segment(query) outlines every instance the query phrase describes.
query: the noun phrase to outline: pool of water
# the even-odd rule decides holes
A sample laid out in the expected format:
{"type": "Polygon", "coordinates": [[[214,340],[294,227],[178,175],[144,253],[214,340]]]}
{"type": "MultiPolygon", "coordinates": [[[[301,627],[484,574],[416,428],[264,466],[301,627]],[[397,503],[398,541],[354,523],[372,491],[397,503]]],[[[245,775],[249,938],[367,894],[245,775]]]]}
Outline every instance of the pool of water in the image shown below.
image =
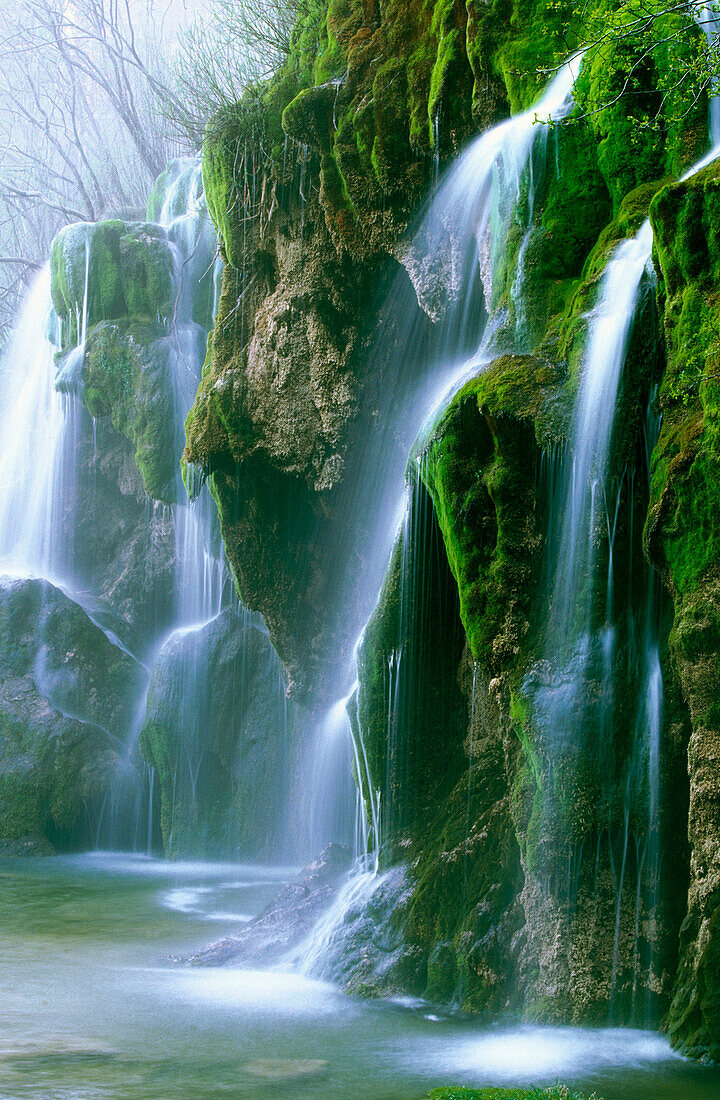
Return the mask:
{"type": "Polygon", "coordinates": [[[373,1100],[417,1100],[438,1084],[500,1085],[566,1083],[612,1100],[719,1100],[720,1071],[691,1065],[673,1053],[664,1039],[650,1032],[478,1024],[415,1001],[366,1002],[348,997],[332,986],[283,970],[189,968],[172,961],[171,956],[190,952],[235,929],[262,908],[292,871],[224,864],[166,863],[136,856],[94,855],[28,860],[0,859],[0,1099],[75,1100],[226,1097],[373,1100]]]}

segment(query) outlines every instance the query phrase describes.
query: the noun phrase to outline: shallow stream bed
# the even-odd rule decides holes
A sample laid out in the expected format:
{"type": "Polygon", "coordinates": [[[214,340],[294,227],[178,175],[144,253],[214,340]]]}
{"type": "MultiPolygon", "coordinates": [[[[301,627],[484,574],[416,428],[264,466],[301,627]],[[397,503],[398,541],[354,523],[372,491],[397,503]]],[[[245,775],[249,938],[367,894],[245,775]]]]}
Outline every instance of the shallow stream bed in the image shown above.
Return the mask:
{"type": "Polygon", "coordinates": [[[279,970],[189,968],[166,961],[168,956],[190,952],[231,931],[262,909],[291,871],[223,864],[167,863],[137,856],[95,855],[0,861],[0,1099],[73,1100],[229,1097],[367,1100],[416,1100],[438,1084],[498,1085],[566,1083],[612,1100],[719,1100],[720,1070],[698,1067],[674,1055],[663,1038],[649,1032],[477,1024],[421,1003],[369,1002],[346,997],[332,986],[279,970]]]}

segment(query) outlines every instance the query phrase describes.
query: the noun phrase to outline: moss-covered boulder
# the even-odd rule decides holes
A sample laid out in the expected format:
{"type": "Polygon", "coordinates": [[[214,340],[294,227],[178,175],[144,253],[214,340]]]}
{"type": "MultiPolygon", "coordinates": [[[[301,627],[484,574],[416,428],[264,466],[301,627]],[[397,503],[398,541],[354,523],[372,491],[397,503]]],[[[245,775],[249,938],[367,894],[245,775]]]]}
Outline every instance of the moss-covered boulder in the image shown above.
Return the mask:
{"type": "Polygon", "coordinates": [[[123,434],[134,447],[136,460],[147,496],[172,504],[181,492],[180,469],[183,441],[177,430],[179,421],[174,375],[177,371],[178,351],[162,324],[133,317],[100,322],[90,331],[82,368],[82,395],[84,404],[93,418],[109,417],[115,429],[123,434]]]}
{"type": "Polygon", "coordinates": [[[509,356],[497,360],[464,387],[452,401],[425,447],[421,466],[422,476],[432,497],[460,595],[460,612],[473,656],[492,671],[511,653],[517,653],[528,627],[533,559],[541,543],[535,507],[535,471],[538,460],[538,440],[551,441],[543,431],[545,404],[556,395],[563,376],[551,362],[529,357],[509,356]],[[501,635],[507,634],[507,642],[500,644],[501,635]]]}
{"type": "Polygon", "coordinates": [[[83,316],[87,331],[100,321],[116,319],[128,314],[157,321],[171,317],[173,304],[172,283],[173,260],[164,232],[155,225],[114,221],[73,224],[62,230],[54,240],[51,253],[51,288],[54,307],[62,323],[63,347],[72,347],[80,341],[83,316]]]}
{"type": "Polygon", "coordinates": [[[228,609],[202,628],[178,632],[168,639],[154,664],[140,744],[145,759],[156,769],[161,799],[160,817],[164,844],[167,855],[249,859],[277,857],[287,848],[287,804],[293,735],[291,707],[288,711],[276,656],[265,634],[245,622],[241,613],[228,609]]]}
{"type": "Polygon", "coordinates": [[[130,651],[146,661],[175,618],[176,553],[174,524],[168,508],[150,508],[132,444],[114,428],[108,416],[93,421],[83,408],[77,409],[73,444],[76,477],[59,513],[64,547],[68,556],[68,572],[84,592],[91,593],[96,613],[130,651]]]}
{"type": "Polygon", "coordinates": [[[0,835],[5,841],[24,837],[42,838],[61,848],[91,844],[112,786],[121,784],[129,762],[124,751],[133,727],[135,702],[145,682],[145,670],[111,641],[80,607],[47,581],[0,579],[0,666],[2,670],[0,699],[0,835]]]}

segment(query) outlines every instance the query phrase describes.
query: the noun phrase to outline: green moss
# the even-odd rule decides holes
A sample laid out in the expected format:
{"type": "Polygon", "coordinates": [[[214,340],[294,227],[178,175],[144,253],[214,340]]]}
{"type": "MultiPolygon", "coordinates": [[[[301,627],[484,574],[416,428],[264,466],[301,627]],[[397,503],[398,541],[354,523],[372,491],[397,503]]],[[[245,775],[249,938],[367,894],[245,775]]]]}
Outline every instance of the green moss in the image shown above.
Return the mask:
{"type": "MultiPolygon", "coordinates": [[[[568,420],[579,380],[586,343],[588,314],[595,305],[601,281],[609,260],[620,243],[636,234],[647,215],[653,195],[662,187],[662,180],[641,185],[626,195],[614,219],[604,227],[584,263],[580,277],[566,303],[564,312],[559,322],[555,322],[556,330],[550,329],[541,347],[568,364],[568,380],[563,392],[564,418],[568,420]]],[[[646,356],[654,356],[655,339],[649,339],[645,349],[646,356]]],[[[628,361],[638,356],[639,337],[628,357],[628,361]]]]}
{"type": "Polygon", "coordinates": [[[720,440],[720,372],[718,368],[718,318],[720,300],[720,174],[714,165],[684,183],[664,187],[653,200],[651,211],[659,267],[662,272],[668,364],[661,391],[664,419],[660,440],[653,456],[650,510],[647,525],[647,539],[668,580],[680,594],[691,592],[705,571],[720,560],[720,440]]]}
{"type": "MultiPolygon", "coordinates": [[[[461,617],[473,655],[491,669],[503,656],[504,646],[500,641],[508,622],[527,610],[525,581],[532,566],[528,554],[537,536],[533,529],[536,430],[541,431],[545,404],[556,391],[560,380],[557,370],[548,362],[520,356],[505,356],[462,388],[441,418],[424,450],[422,476],[432,497],[441,528],[450,565],[459,587],[461,617]]],[[[508,636],[506,644],[514,644],[508,636]]]]}
{"type": "Polygon", "coordinates": [[[83,366],[82,400],[93,417],[109,416],[115,428],[128,438],[135,448],[136,461],[143,478],[144,488],[150,497],[170,503],[176,500],[182,441],[174,437],[172,426],[175,418],[171,369],[171,348],[163,326],[158,323],[127,318],[121,321],[99,323],[90,334],[83,366]]]}
{"type": "Polygon", "coordinates": [[[576,43],[572,28],[572,19],[575,9],[574,5],[566,0],[553,4],[542,3],[537,0],[515,0],[512,6],[509,33],[497,52],[495,63],[502,74],[513,114],[529,108],[557,65],[562,64],[576,43]]]}
{"type": "Polygon", "coordinates": [[[169,167],[160,174],[154,183],[147,201],[146,210],[147,221],[156,225],[159,221],[168,186],[172,179],[172,172],[169,167]]]}
{"type": "MultiPolygon", "coordinates": [[[[566,311],[570,300],[578,285],[587,258],[612,214],[610,198],[603,178],[598,167],[595,142],[587,124],[554,127],[535,144],[534,175],[540,182],[536,189],[533,222],[527,231],[529,235],[524,245],[522,280],[519,290],[524,316],[525,337],[531,347],[538,343],[566,311]]],[[[506,280],[517,279],[517,255],[510,264],[506,280]]],[[[513,297],[513,308],[518,308],[513,297]]]]}
{"type": "Polygon", "coordinates": [[[246,216],[246,185],[254,170],[253,160],[265,136],[266,121],[261,98],[256,89],[248,88],[241,102],[217,115],[207,129],[203,141],[203,187],[209,213],[221,241],[226,262],[235,267],[241,267],[246,237],[243,230],[246,216]]]}
{"type": "MultiPolygon", "coordinates": [[[[654,46],[649,45],[647,36],[629,35],[617,41],[613,36],[586,54],[576,86],[576,97],[581,112],[587,113],[598,144],[598,162],[617,210],[625,195],[642,183],[658,179],[668,174],[676,176],[702,153],[707,143],[706,106],[701,99],[696,102],[684,92],[686,70],[694,64],[704,48],[704,36],[685,12],[665,14],[654,21],[650,34],[654,46]],[[669,37],[673,46],[665,44],[669,37]]],[[[634,13],[628,6],[626,16],[629,21],[634,13]]],[[[602,6],[595,16],[602,19],[602,6]]]]}
{"type": "Polygon", "coordinates": [[[173,308],[172,293],[172,260],[164,238],[150,226],[129,226],[120,238],[120,260],[123,294],[127,313],[133,317],[166,320],[171,317],[173,308]]]}
{"type": "Polygon", "coordinates": [[[91,225],[82,223],[66,227],[55,237],[51,252],[51,291],[54,307],[62,322],[63,348],[74,347],[80,340],[83,314],[86,310],[86,330],[102,321],[120,318],[128,314],[153,319],[168,318],[172,308],[172,257],[163,233],[155,226],[112,220],[91,225]]]}
{"type": "Polygon", "coordinates": [[[332,146],[332,139],[334,128],[333,114],[338,91],[337,85],[332,83],[302,90],[288,105],[282,113],[282,123],[284,131],[301,143],[313,144],[322,152],[329,152],[332,146]]]}

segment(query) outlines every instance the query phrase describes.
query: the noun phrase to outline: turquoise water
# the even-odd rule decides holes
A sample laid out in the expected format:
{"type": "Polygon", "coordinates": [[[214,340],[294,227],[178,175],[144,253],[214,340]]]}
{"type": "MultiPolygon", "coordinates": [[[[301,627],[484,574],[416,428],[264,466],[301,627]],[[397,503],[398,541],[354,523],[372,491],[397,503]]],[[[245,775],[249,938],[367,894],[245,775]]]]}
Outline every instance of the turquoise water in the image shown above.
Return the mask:
{"type": "Polygon", "coordinates": [[[674,1055],[663,1038],[647,1032],[497,1025],[489,1028],[418,1002],[366,1002],[347,997],[331,986],[280,970],[187,968],[170,960],[233,930],[261,909],[292,872],[234,865],[170,864],[140,856],[95,855],[0,862],[0,1099],[64,1100],[227,1097],[388,1100],[419,1100],[432,1086],[449,1083],[477,1085],[546,1084],[560,1081],[613,1100],[719,1100],[720,1071],[695,1066],[674,1055]]]}

